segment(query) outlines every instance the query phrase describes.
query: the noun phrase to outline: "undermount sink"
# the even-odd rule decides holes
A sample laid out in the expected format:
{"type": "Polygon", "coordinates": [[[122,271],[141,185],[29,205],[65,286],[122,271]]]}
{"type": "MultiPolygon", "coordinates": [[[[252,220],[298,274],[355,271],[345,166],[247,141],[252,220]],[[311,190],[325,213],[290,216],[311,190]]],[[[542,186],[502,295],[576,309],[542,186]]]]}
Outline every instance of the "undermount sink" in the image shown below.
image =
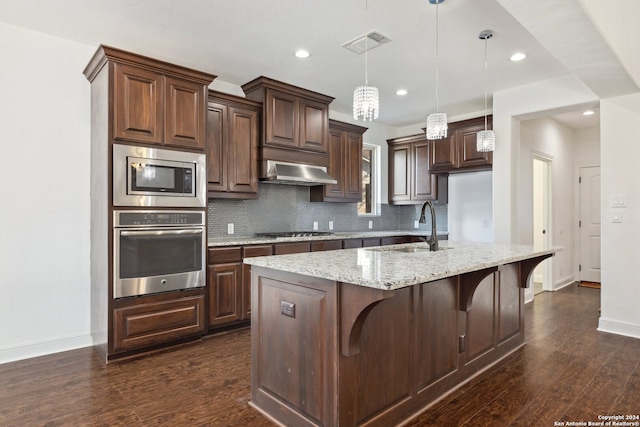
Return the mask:
{"type": "MultiPolygon", "coordinates": [[[[429,248],[427,247],[404,246],[402,247],[382,247],[366,248],[369,250],[379,252],[401,252],[410,253],[427,252],[431,252],[429,248]]],[[[452,247],[440,247],[437,251],[452,249],[452,247]]]]}

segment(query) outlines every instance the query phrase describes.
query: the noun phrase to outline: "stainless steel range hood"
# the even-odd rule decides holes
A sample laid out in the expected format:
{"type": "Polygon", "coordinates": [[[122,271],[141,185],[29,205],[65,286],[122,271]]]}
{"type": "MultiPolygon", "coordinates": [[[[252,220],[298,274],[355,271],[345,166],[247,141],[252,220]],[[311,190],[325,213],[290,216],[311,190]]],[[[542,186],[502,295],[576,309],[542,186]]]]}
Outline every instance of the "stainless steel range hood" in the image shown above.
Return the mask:
{"type": "Polygon", "coordinates": [[[267,173],[264,182],[306,186],[313,186],[329,184],[337,184],[336,180],[326,173],[327,168],[320,166],[291,163],[267,160],[267,173]]]}

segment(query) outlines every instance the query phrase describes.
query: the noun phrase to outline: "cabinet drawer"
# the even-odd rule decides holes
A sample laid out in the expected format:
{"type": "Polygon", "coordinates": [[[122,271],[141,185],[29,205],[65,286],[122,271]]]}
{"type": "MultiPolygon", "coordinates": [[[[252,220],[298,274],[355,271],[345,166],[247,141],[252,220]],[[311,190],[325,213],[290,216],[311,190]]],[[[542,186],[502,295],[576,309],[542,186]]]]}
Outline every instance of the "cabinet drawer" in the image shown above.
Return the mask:
{"type": "Polygon", "coordinates": [[[177,298],[114,309],[114,351],[129,350],[162,343],[188,336],[202,333],[205,329],[205,302],[203,295],[177,298]]]}
{"type": "Polygon", "coordinates": [[[310,242],[293,242],[291,243],[282,243],[274,245],[274,255],[289,254],[302,253],[310,251],[310,242]]]}
{"type": "Polygon", "coordinates": [[[320,251],[335,250],[342,249],[342,240],[336,240],[334,241],[327,241],[311,242],[311,252],[320,251]]]}
{"type": "Polygon", "coordinates": [[[229,248],[208,248],[208,264],[216,264],[238,262],[242,261],[242,247],[231,247],[229,248]]]}
{"type": "Polygon", "coordinates": [[[258,246],[253,246],[243,247],[243,258],[247,257],[268,256],[273,254],[273,245],[260,245],[258,246]]]}
{"type": "Polygon", "coordinates": [[[362,239],[349,239],[343,241],[343,248],[346,249],[354,248],[358,248],[362,247],[362,239]]]}
{"type": "Polygon", "coordinates": [[[381,242],[380,238],[369,238],[367,239],[362,239],[362,246],[365,247],[380,246],[381,242]]]}
{"type": "Polygon", "coordinates": [[[389,237],[385,237],[381,238],[381,245],[392,245],[399,244],[409,243],[413,242],[411,236],[391,236],[389,237]]]}

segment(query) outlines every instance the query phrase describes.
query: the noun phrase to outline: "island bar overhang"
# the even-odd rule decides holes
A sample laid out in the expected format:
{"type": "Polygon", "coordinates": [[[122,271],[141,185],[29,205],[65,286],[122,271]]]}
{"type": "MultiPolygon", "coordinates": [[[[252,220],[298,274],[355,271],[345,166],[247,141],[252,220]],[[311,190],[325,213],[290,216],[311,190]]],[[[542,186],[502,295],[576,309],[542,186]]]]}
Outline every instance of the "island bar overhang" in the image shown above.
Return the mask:
{"type": "MultiPolygon", "coordinates": [[[[316,265],[317,275],[294,273],[296,262],[307,264],[312,254],[305,254],[271,257],[268,264],[257,258],[247,260],[252,266],[252,354],[251,405],[279,424],[294,426],[380,426],[399,425],[415,416],[431,404],[524,345],[524,291],[530,274],[538,263],[553,255],[557,248],[544,251],[530,251],[529,255],[519,254],[517,261],[507,257],[504,262],[479,262],[477,269],[429,281],[395,287],[390,283],[388,288],[366,286],[324,278],[316,265]]],[[[394,265],[394,255],[390,252],[375,260],[377,268],[394,265]]],[[[346,264],[357,249],[341,251],[346,264]]]]}

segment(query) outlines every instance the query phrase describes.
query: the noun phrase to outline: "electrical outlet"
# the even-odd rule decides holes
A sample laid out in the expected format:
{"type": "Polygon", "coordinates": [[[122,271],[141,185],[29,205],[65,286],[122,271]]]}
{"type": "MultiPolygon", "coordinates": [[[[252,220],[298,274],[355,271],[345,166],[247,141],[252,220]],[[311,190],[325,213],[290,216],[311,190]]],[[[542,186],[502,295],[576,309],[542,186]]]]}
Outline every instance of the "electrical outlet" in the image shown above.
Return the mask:
{"type": "Polygon", "coordinates": [[[318,230],[318,223],[317,221],[313,221],[313,230],[316,231],[318,230]]]}
{"type": "Polygon", "coordinates": [[[234,234],[234,223],[228,223],[227,228],[228,226],[227,233],[230,235],[234,234]]]}
{"type": "Polygon", "coordinates": [[[334,225],[333,221],[329,221],[328,225],[328,229],[331,230],[333,230],[334,226],[334,225]]]}
{"type": "Polygon", "coordinates": [[[373,221],[371,220],[369,220],[368,224],[368,228],[371,229],[373,228],[373,221]]]}
{"type": "Polygon", "coordinates": [[[415,229],[419,228],[419,222],[418,220],[414,220],[414,228],[417,228],[415,229]]]}

